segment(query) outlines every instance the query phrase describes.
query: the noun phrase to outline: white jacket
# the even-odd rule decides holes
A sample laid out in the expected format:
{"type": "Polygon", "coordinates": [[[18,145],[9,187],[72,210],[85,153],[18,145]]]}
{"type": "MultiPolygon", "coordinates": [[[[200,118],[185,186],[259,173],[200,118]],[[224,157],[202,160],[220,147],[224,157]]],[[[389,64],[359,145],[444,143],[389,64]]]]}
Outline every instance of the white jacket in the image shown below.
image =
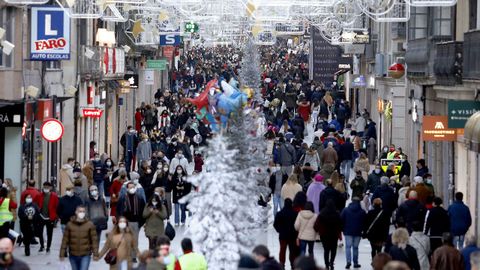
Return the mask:
{"type": "Polygon", "coordinates": [[[428,236],[421,232],[412,232],[412,233],[409,239],[409,245],[410,245],[415,248],[420,266],[421,270],[428,270],[430,269],[430,265],[428,255],[430,252],[430,240],[428,236]]]}
{"type": "Polygon", "coordinates": [[[301,210],[298,215],[294,225],[299,234],[298,235],[299,240],[314,241],[316,240],[316,236],[317,234],[314,229],[314,225],[317,218],[317,215],[312,212],[313,211],[307,210],[301,210]]]}

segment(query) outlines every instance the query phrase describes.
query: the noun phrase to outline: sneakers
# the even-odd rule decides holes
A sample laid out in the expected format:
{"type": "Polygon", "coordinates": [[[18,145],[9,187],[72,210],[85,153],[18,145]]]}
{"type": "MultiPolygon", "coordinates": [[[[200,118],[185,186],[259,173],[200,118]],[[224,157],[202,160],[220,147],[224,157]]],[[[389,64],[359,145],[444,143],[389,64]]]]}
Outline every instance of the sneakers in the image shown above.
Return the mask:
{"type": "Polygon", "coordinates": [[[359,264],[354,264],[354,268],[361,268],[361,265],[359,264]]]}
{"type": "Polygon", "coordinates": [[[345,269],[350,269],[351,265],[351,263],[347,263],[345,269]]]}

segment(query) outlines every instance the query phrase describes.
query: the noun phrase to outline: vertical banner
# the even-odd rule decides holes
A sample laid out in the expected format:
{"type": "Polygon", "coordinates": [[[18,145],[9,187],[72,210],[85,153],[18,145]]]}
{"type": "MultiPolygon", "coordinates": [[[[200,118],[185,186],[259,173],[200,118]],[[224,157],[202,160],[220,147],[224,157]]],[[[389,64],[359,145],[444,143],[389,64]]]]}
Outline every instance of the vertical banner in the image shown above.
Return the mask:
{"type": "Polygon", "coordinates": [[[150,69],[146,69],[144,72],[145,76],[145,85],[154,85],[154,70],[150,69]]]}
{"type": "Polygon", "coordinates": [[[31,12],[31,34],[30,59],[39,61],[58,60],[70,60],[70,19],[62,8],[50,6],[45,7],[32,7],[31,12]]]}

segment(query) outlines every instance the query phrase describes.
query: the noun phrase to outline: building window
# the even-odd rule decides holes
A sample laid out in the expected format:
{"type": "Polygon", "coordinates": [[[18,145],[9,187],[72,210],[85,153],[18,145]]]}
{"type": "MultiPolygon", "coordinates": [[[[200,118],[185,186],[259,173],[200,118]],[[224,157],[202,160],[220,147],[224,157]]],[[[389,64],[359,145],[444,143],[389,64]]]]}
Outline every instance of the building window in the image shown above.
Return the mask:
{"type": "Polygon", "coordinates": [[[61,69],[61,61],[46,61],[46,69],[61,69]]]}
{"type": "Polygon", "coordinates": [[[428,7],[411,7],[411,16],[408,27],[409,27],[408,38],[410,40],[420,39],[423,38],[427,37],[428,23],[428,7]]]}
{"type": "MultiPolygon", "coordinates": [[[[4,39],[14,44],[14,35],[15,31],[14,27],[15,17],[15,7],[4,7],[0,9],[0,27],[6,30],[5,34],[4,39]]],[[[14,52],[13,50],[9,56],[0,51],[0,68],[13,68],[13,58],[14,52]]]]}
{"type": "Polygon", "coordinates": [[[469,30],[476,29],[477,23],[477,4],[478,6],[477,0],[469,0],[469,30]]]}
{"type": "Polygon", "coordinates": [[[452,25],[452,8],[450,7],[434,7],[433,10],[433,36],[436,36],[451,37],[453,32],[452,25]]]}

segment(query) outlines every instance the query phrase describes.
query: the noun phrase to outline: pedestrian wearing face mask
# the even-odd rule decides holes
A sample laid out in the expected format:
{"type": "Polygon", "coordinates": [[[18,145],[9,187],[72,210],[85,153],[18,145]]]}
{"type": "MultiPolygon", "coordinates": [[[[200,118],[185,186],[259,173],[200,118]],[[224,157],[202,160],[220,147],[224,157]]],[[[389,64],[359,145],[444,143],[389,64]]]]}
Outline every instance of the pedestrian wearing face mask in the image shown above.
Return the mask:
{"type": "Polygon", "coordinates": [[[146,198],[151,198],[153,191],[154,188],[151,183],[153,182],[153,177],[155,172],[153,171],[151,166],[147,166],[144,171],[139,180],[139,184],[140,183],[142,187],[144,187],[146,198]]]}
{"type": "Polygon", "coordinates": [[[93,168],[93,177],[94,183],[98,188],[99,186],[99,192],[100,196],[104,196],[104,180],[105,176],[104,165],[100,159],[100,157],[98,153],[96,153],[92,162],[93,168]]]}
{"type": "Polygon", "coordinates": [[[107,158],[104,163],[103,169],[104,175],[104,189],[105,201],[108,208],[109,206],[111,197],[109,192],[114,178],[112,176],[114,172],[115,168],[115,165],[111,158],[107,158]]]}
{"type": "Polygon", "coordinates": [[[139,181],[140,175],[136,172],[131,172],[130,174],[130,178],[131,180],[127,182],[124,182],[120,192],[119,200],[127,195],[129,191],[127,187],[128,184],[133,183],[135,188],[135,193],[144,201],[142,202],[146,202],[146,198],[145,191],[143,187],[140,183],[139,181]]]}
{"type": "Polygon", "coordinates": [[[9,235],[9,230],[11,227],[11,223],[15,222],[14,221],[14,216],[11,211],[15,211],[17,208],[17,203],[9,198],[8,195],[8,191],[5,187],[1,187],[0,190],[0,238],[3,237],[8,237],[9,235]]]}
{"type": "Polygon", "coordinates": [[[23,237],[23,241],[25,249],[25,256],[30,256],[30,245],[34,237],[34,232],[36,227],[40,226],[39,221],[40,223],[40,210],[38,206],[34,203],[31,195],[27,195],[25,198],[25,202],[20,207],[18,211],[18,215],[20,220],[20,227],[23,237]]]}
{"type": "MultiPolygon", "coordinates": [[[[138,239],[139,229],[143,225],[144,221],[142,214],[145,207],[145,200],[138,195],[135,184],[132,182],[128,182],[127,187],[128,192],[125,196],[121,196],[117,206],[117,219],[121,216],[125,217],[127,220],[136,240],[138,239]]],[[[132,258],[135,258],[136,254],[132,253],[132,258]]]]}
{"type": "Polygon", "coordinates": [[[164,165],[163,163],[159,163],[158,165],[157,163],[157,168],[154,173],[150,183],[149,184],[150,193],[147,192],[147,198],[151,198],[151,197],[154,193],[155,190],[159,187],[165,188],[167,184],[169,174],[168,173],[168,169],[169,171],[168,165],[164,165]]]}
{"type": "Polygon", "coordinates": [[[157,240],[160,236],[164,235],[164,221],[167,217],[167,211],[166,207],[162,202],[161,196],[154,194],[148,203],[143,211],[143,218],[146,218],[145,225],[145,233],[149,241],[149,249],[153,251],[156,247],[157,240]]]}
{"type": "Polygon", "coordinates": [[[14,245],[11,239],[9,238],[4,238],[0,239],[0,269],[19,270],[28,270],[30,269],[28,265],[24,262],[18,259],[13,256],[13,251],[14,245]]]}
{"type": "Polygon", "coordinates": [[[179,149],[177,152],[177,153],[174,158],[171,159],[169,170],[170,174],[174,174],[178,166],[181,166],[184,172],[185,170],[185,173],[188,167],[188,160],[184,157],[183,152],[183,151],[179,149]]]}
{"type": "Polygon", "coordinates": [[[89,195],[88,199],[85,204],[87,211],[87,215],[88,219],[92,221],[96,228],[97,235],[98,239],[98,242],[100,242],[101,236],[102,231],[107,229],[108,225],[108,214],[105,200],[100,196],[98,191],[98,187],[94,185],[89,187],[89,195]]]}
{"type": "Polygon", "coordinates": [[[173,190],[173,202],[175,205],[175,226],[179,226],[179,222],[181,222],[181,225],[185,224],[186,216],[186,203],[181,203],[180,200],[185,196],[190,193],[192,187],[191,183],[187,182],[187,174],[180,164],[178,165],[172,178],[173,190]]]}
{"type": "Polygon", "coordinates": [[[381,177],[385,175],[381,169],[381,166],[377,164],[375,167],[375,168],[368,176],[366,186],[366,190],[368,190],[372,193],[375,192],[376,188],[381,185],[381,177]]]}
{"type": "Polygon", "coordinates": [[[89,195],[88,193],[88,189],[84,188],[83,188],[81,180],[78,179],[74,181],[74,195],[78,197],[82,200],[82,204],[86,204],[86,203],[88,200],[89,195]]]}
{"type": "Polygon", "coordinates": [[[59,174],[60,190],[60,194],[63,196],[65,193],[66,186],[71,185],[73,185],[74,178],[73,167],[75,162],[75,158],[68,158],[66,164],[63,164],[60,170],[59,174]]]}
{"type": "Polygon", "coordinates": [[[62,232],[64,232],[66,225],[75,214],[76,208],[84,203],[82,201],[78,196],[75,196],[73,186],[67,186],[66,189],[65,195],[60,198],[59,203],[57,209],[57,214],[60,219],[62,232]]]}
{"type": "Polygon", "coordinates": [[[116,254],[117,258],[115,264],[111,264],[110,267],[111,270],[123,270],[132,269],[133,265],[132,259],[130,254],[135,253],[135,254],[139,253],[137,246],[138,246],[137,241],[128,223],[128,220],[124,217],[118,217],[118,223],[114,227],[108,234],[107,240],[101,251],[99,253],[99,258],[101,258],[111,250],[115,248],[117,252],[116,254]]]}
{"type": "Polygon", "coordinates": [[[142,135],[142,140],[138,145],[136,149],[136,157],[139,168],[142,163],[142,161],[150,161],[150,159],[152,155],[152,149],[151,144],[148,139],[148,136],[145,134],[142,135]]]}
{"type": "Polygon", "coordinates": [[[36,234],[38,235],[40,244],[40,248],[39,252],[44,251],[44,237],[43,235],[44,229],[46,226],[47,234],[47,252],[49,252],[51,247],[52,239],[54,224],[57,219],[57,210],[59,203],[59,199],[56,193],[52,191],[52,185],[48,182],[44,182],[43,185],[41,196],[39,196],[38,205],[40,209],[40,225],[37,229],[36,234]]]}
{"type": "Polygon", "coordinates": [[[92,254],[95,261],[98,260],[98,239],[95,226],[91,221],[86,218],[86,208],[81,205],[76,207],[74,216],[72,216],[70,221],[66,225],[63,236],[59,255],[61,262],[65,259],[67,252],[72,269],[81,270],[88,270],[90,263],[92,254]]]}

